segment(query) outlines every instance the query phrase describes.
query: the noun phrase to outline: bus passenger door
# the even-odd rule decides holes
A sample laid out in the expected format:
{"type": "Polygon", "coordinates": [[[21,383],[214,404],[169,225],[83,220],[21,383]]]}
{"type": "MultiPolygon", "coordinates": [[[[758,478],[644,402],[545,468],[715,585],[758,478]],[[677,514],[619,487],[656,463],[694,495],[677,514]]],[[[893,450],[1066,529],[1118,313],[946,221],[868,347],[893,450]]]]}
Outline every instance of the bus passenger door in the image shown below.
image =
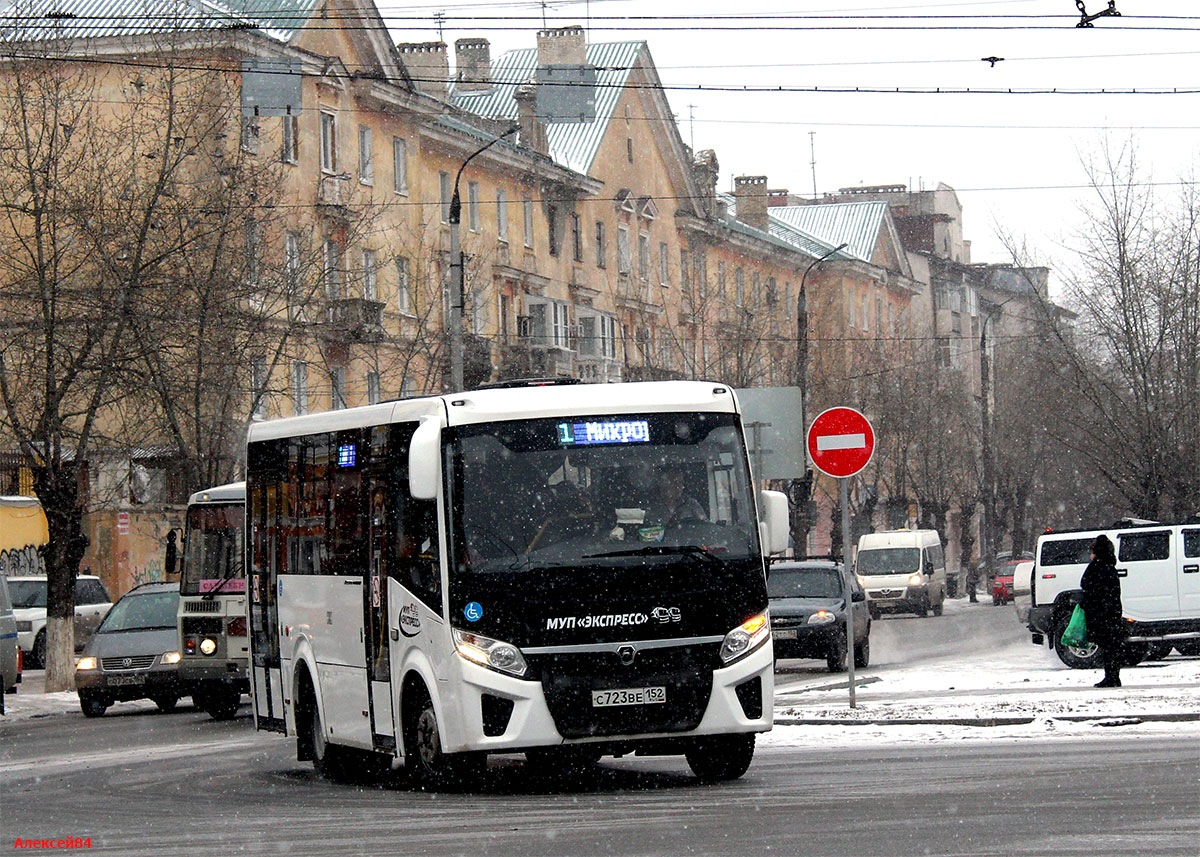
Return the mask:
{"type": "Polygon", "coordinates": [[[386,482],[377,476],[367,479],[369,511],[367,542],[368,552],[364,585],[366,597],[366,658],[368,678],[372,747],[378,751],[394,752],[396,748],[396,733],[392,705],[387,578],[389,520],[395,516],[395,509],[388,509],[386,482]]]}

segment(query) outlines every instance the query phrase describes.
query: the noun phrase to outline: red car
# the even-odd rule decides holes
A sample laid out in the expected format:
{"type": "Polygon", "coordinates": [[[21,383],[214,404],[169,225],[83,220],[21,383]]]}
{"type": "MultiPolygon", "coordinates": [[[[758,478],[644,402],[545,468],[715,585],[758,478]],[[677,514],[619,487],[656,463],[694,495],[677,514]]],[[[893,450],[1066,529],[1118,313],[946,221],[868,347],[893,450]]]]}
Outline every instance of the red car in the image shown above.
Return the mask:
{"type": "Polygon", "coordinates": [[[997,555],[995,562],[995,576],[992,581],[991,590],[993,604],[997,606],[1012,602],[1014,598],[1013,587],[1014,571],[1019,564],[1033,559],[1033,554],[1024,551],[1016,556],[1005,552],[997,555]]]}

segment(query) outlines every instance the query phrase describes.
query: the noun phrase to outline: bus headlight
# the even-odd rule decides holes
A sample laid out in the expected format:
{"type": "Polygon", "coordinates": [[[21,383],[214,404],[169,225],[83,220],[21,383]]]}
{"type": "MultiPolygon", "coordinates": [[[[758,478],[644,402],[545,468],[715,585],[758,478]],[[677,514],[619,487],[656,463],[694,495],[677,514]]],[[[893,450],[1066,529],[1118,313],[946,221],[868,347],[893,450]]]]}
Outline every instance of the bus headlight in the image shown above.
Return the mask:
{"type": "Polygon", "coordinates": [[[214,654],[217,648],[217,644],[215,640],[206,637],[200,642],[199,647],[200,652],[206,656],[210,656],[214,654]]]}
{"type": "Polygon", "coordinates": [[[727,633],[720,649],[720,657],[725,664],[729,664],[754,650],[770,637],[770,627],[769,612],[764,612],[753,617],[727,633]]]}
{"type": "Polygon", "coordinates": [[[86,656],[79,659],[76,665],[76,670],[79,671],[93,670],[97,669],[97,658],[90,656],[86,656]]]}
{"type": "Polygon", "coordinates": [[[459,629],[453,629],[452,633],[456,649],[459,655],[471,661],[498,671],[518,677],[523,676],[527,670],[527,664],[519,648],[511,644],[459,629]]]}
{"type": "Polygon", "coordinates": [[[178,664],[181,659],[181,655],[179,651],[171,651],[163,654],[160,659],[160,664],[165,665],[169,665],[178,664]]]}

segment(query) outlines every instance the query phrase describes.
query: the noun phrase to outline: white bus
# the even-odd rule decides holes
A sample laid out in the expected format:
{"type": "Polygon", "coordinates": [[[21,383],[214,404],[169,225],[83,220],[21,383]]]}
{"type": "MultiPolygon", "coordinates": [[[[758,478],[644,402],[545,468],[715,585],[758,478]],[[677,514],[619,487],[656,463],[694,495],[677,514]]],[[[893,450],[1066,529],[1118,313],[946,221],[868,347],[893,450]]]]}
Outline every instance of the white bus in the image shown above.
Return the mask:
{"type": "Polygon", "coordinates": [[[189,497],[183,548],[178,623],[180,660],[178,668],[180,681],[190,688],[194,703],[217,720],[234,717],[243,693],[248,692],[249,643],[247,630],[244,532],[245,482],[237,482],[198,492],[189,497]]]}
{"type": "Polygon", "coordinates": [[[435,786],[481,773],[487,754],[521,752],[534,764],[594,761],[605,754],[683,754],[699,778],[739,778],[750,765],[756,734],[772,726],[773,671],[763,554],[787,545],[787,500],[781,493],[754,491],[735,394],[715,383],[663,382],[494,389],[409,400],[255,424],[249,429],[247,462],[252,678],[256,727],[296,736],[298,756],[330,776],[354,766],[383,767],[400,758],[419,780],[435,786]]]}

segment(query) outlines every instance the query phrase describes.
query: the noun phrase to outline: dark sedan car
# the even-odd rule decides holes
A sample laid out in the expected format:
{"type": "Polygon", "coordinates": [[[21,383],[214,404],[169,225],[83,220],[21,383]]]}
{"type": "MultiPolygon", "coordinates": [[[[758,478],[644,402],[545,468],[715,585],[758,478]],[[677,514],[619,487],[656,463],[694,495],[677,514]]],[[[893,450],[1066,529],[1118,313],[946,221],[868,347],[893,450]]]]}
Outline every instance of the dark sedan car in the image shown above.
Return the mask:
{"type": "Polygon", "coordinates": [[[179,597],[179,583],[149,583],[131,590],[112,607],[84,651],[76,666],[76,685],[83,713],[89,717],[100,717],[114,702],[150,698],[163,712],[173,709],[181,697],[189,694],[191,690],[178,679],[179,652],[176,626],[179,597]]]}
{"type": "MultiPolygon", "coordinates": [[[[847,646],[845,622],[844,573],[841,563],[824,560],[791,560],[772,562],[767,582],[775,658],[825,658],[830,672],[846,670],[847,646]]],[[[856,667],[866,667],[869,662],[869,637],[871,623],[864,590],[855,578],[850,577],[855,637],[854,655],[856,667]]]]}

